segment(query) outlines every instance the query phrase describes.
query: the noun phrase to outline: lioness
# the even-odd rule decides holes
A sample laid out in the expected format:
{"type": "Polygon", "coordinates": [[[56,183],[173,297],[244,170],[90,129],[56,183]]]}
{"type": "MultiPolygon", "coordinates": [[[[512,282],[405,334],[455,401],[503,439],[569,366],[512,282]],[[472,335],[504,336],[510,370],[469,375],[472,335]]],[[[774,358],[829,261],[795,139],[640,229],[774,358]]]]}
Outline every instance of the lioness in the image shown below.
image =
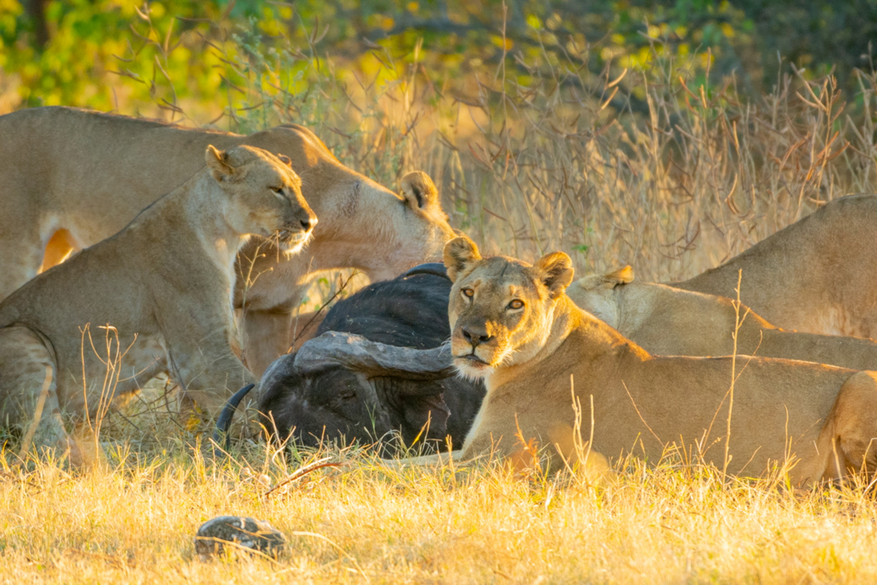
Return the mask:
{"type": "MultiPolygon", "coordinates": [[[[568,255],[558,252],[545,255],[533,265],[505,257],[482,258],[472,240],[461,236],[445,245],[444,259],[453,283],[449,307],[453,361],[462,374],[484,379],[488,393],[460,452],[463,460],[492,449],[509,456],[519,448],[519,439],[553,445],[569,458],[575,455],[567,449],[575,424],[570,388],[583,409],[581,436],[592,439],[587,449],[610,458],[632,452],[659,459],[667,442],[681,442],[688,451],[700,452],[706,461],[722,466],[733,358],[654,357],[598,319],[577,307],[564,293],[574,274],[568,255]]],[[[728,472],[756,475],[791,456],[797,459],[789,478],[799,486],[827,478],[837,478],[864,467],[873,472],[877,463],[877,447],[870,446],[877,433],[877,374],[789,360],[738,357],[731,420],[728,472]]]]}
{"type": "Polygon", "coordinates": [[[602,275],[589,275],[572,283],[566,293],[577,305],[616,329],[624,336],[653,354],[661,355],[712,356],[731,355],[734,351],[733,335],[738,317],[741,321],[737,341],[737,354],[794,359],[834,365],[858,370],[877,369],[877,343],[868,339],[787,331],[775,327],[743,304],[737,314],[731,299],[678,289],[657,283],[633,283],[633,268],[627,267],[602,275]]]}
{"type": "Polygon", "coordinates": [[[64,428],[62,412],[80,423],[115,395],[135,390],[160,371],[168,370],[189,396],[212,413],[218,411],[232,390],[255,380],[232,351],[234,324],[231,302],[235,257],[251,234],[275,238],[285,255],[298,252],[311,236],[318,220],[300,193],[300,178],[282,161],[266,151],[243,145],[221,152],[209,145],[204,156],[208,167],[143,211],[123,230],[31,280],[0,303],[0,423],[20,427],[39,419],[35,445],[71,448],[71,459],[76,459],[76,450],[64,428]],[[40,388],[49,370],[52,381],[41,393],[40,388]]]}
{"type": "MultiPolygon", "coordinates": [[[[401,197],[341,164],[312,132],[297,125],[284,125],[248,136],[182,127],[157,122],[64,107],[38,107],[0,116],[0,239],[0,299],[37,274],[46,244],[57,231],[68,237],[51,241],[64,243],[72,240],[81,247],[92,245],[120,230],[140,211],[163,194],[177,188],[204,165],[200,155],[209,143],[221,149],[244,144],[287,155],[301,177],[303,194],[321,220],[306,253],[289,258],[261,238],[252,238],[239,257],[235,307],[247,309],[243,324],[246,363],[258,376],[276,356],[286,352],[291,310],[297,305],[304,284],[318,271],[352,266],[366,273],[373,281],[388,279],[417,264],[440,256],[443,244],[454,235],[441,208],[437,190],[425,174],[417,172],[403,177],[401,197]]],[[[49,249],[46,257],[60,258],[66,250],[49,249]]]]}
{"type": "Polygon", "coordinates": [[[734,298],[739,272],[742,268],[742,285],[741,300],[775,326],[813,333],[877,338],[877,227],[877,197],[870,195],[855,195],[841,198],[828,203],[810,215],[763,240],[732,259],[687,281],[670,284],[677,288],[734,298]]]}

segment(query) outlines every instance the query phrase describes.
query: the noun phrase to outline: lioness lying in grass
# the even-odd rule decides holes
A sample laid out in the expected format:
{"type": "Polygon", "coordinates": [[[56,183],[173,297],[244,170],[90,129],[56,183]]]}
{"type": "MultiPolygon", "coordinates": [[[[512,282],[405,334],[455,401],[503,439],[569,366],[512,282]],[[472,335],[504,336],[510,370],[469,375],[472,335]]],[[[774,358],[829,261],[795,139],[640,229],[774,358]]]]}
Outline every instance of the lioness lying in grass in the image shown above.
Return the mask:
{"type": "Polygon", "coordinates": [[[195,401],[211,413],[216,413],[233,390],[255,380],[232,351],[234,328],[232,305],[235,257],[251,234],[275,238],[288,255],[302,250],[318,220],[301,195],[299,178],[286,163],[264,150],[241,145],[222,153],[209,145],[205,154],[207,167],[177,189],[145,209],[123,230],[31,280],[0,303],[0,423],[20,428],[36,424],[35,445],[71,449],[71,462],[78,463],[79,452],[65,430],[64,417],[81,424],[86,416],[92,416],[114,396],[134,390],[165,369],[195,401]]]}
{"type": "Polygon", "coordinates": [[[458,456],[464,460],[490,451],[509,456],[521,451],[521,441],[550,445],[568,460],[576,458],[575,442],[591,439],[586,451],[613,459],[630,452],[656,460],[673,441],[721,468],[725,464],[726,423],[730,419],[727,472],[758,476],[773,465],[791,461],[790,479],[796,486],[844,476],[863,468],[873,472],[877,463],[877,447],[870,444],[877,435],[877,374],[796,361],[740,356],[733,358],[654,357],[598,319],[577,307],[564,292],[574,276],[569,256],[559,252],[546,255],[532,265],[507,257],[482,258],[472,240],[461,236],[446,244],[443,257],[453,284],[449,308],[453,362],[463,375],[484,379],[488,393],[458,456]],[[581,437],[571,436],[576,428],[571,391],[583,409],[581,437]]]}
{"type": "Polygon", "coordinates": [[[788,331],[775,327],[743,304],[736,310],[732,299],[684,290],[661,284],[633,282],[633,269],[628,266],[606,274],[586,276],[572,283],[565,292],[578,306],[596,316],[651,353],[659,355],[712,356],[731,355],[734,351],[734,333],[739,319],[740,327],[737,336],[737,354],[794,359],[834,365],[858,370],[877,369],[877,343],[869,339],[788,331]]]}

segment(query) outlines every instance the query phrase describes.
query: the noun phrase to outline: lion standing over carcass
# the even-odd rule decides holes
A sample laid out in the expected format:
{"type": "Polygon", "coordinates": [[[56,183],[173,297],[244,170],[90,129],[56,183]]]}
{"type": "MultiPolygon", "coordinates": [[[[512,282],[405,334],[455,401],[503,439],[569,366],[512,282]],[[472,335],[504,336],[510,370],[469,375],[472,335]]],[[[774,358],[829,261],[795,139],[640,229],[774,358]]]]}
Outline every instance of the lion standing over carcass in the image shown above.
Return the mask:
{"type": "Polygon", "coordinates": [[[579,455],[616,459],[628,452],[659,460],[669,442],[682,446],[688,453],[724,468],[727,439],[726,424],[730,415],[727,471],[734,474],[760,475],[776,464],[793,463],[789,476],[794,485],[805,485],[825,479],[840,478],[864,468],[873,473],[877,467],[877,450],[871,444],[877,436],[877,374],[797,361],[737,356],[732,415],[728,410],[734,358],[655,357],[575,305],[564,292],[574,276],[570,258],[561,252],[548,254],[532,265],[506,257],[482,258],[469,238],[461,237],[448,242],[443,256],[453,283],[449,308],[452,360],[462,374],[484,380],[488,392],[458,457],[465,460],[489,452],[512,457],[533,441],[552,446],[555,453],[574,463],[579,455]],[[577,433],[573,399],[581,405],[581,433],[577,433]]]}
{"type": "MultiPolygon", "coordinates": [[[[0,174],[0,299],[37,274],[47,243],[59,230],[80,247],[92,245],[123,228],[135,215],[163,194],[177,188],[204,165],[202,153],[209,143],[221,149],[245,144],[288,156],[302,180],[302,192],[321,221],[306,252],[289,259],[263,238],[251,238],[239,257],[238,277],[234,296],[235,308],[244,308],[244,352],[248,366],[257,376],[288,347],[291,311],[297,306],[304,285],[317,271],[350,267],[364,271],[373,281],[388,279],[423,261],[440,257],[443,243],[454,236],[430,178],[417,171],[402,178],[402,197],[342,165],[312,132],[298,125],[283,125],[247,136],[210,130],[185,128],[158,122],[63,107],[39,107],[0,116],[0,157],[4,162],[0,174]]],[[[49,250],[46,255],[58,258],[67,250],[49,250]]]]}
{"type": "Polygon", "coordinates": [[[254,379],[233,352],[235,324],[230,299],[233,292],[235,257],[251,234],[273,238],[283,255],[298,253],[311,236],[317,219],[301,194],[299,177],[283,161],[263,150],[241,145],[222,152],[209,145],[202,157],[208,167],[143,211],[122,231],[32,279],[0,303],[0,424],[23,429],[35,425],[35,445],[71,449],[71,461],[77,462],[78,450],[65,429],[65,417],[80,423],[114,396],[135,390],[159,372],[167,370],[187,395],[211,413],[216,413],[237,387],[254,379]]]}
{"type": "Polygon", "coordinates": [[[877,338],[877,240],[874,236],[877,223],[877,195],[853,195],[833,200],[804,218],[768,237],[721,265],[685,281],[671,284],[675,288],[734,298],[740,269],[742,273],[741,301],[775,326],[810,333],[877,338]]]}

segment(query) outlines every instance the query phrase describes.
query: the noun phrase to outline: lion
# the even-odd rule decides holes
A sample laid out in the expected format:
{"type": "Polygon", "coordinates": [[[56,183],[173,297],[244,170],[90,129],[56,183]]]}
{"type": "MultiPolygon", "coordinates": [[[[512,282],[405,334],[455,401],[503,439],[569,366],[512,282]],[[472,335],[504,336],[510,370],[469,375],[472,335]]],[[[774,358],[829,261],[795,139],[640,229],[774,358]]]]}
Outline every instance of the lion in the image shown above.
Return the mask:
{"type": "Polygon", "coordinates": [[[657,283],[634,283],[633,267],[626,266],[613,272],[586,276],[573,282],[565,292],[577,305],[616,329],[624,336],[653,354],[661,355],[710,356],[732,355],[735,351],[733,334],[739,321],[740,325],[736,342],[736,353],[809,361],[860,370],[877,369],[877,342],[867,339],[787,331],[776,327],[741,303],[738,312],[732,299],[683,290],[657,283]]]}
{"type": "Polygon", "coordinates": [[[466,460],[489,451],[508,458],[536,443],[550,445],[556,459],[576,462],[577,453],[614,460],[632,453],[656,461],[663,456],[667,443],[674,442],[687,452],[735,475],[759,475],[781,464],[795,485],[805,486],[821,480],[843,478],[860,469],[875,470],[877,450],[870,445],[877,434],[877,373],[790,360],[739,356],[735,358],[655,357],[595,317],[577,307],[564,291],[574,278],[571,259],[561,251],[547,254],[531,265],[509,257],[482,258],[472,240],[460,236],[445,245],[444,260],[453,283],[449,306],[452,362],[464,376],[483,379],[488,393],[457,457],[466,460]],[[581,409],[581,432],[577,429],[574,401],[581,409]]]}
{"type": "Polygon", "coordinates": [[[799,221],[772,235],[719,266],[683,282],[671,283],[673,287],[720,296],[735,297],[739,271],[742,270],[741,301],[777,327],[811,333],[877,338],[877,241],[874,236],[877,219],[877,195],[853,195],[834,200],[799,221]]]}
{"type": "Polygon", "coordinates": [[[80,425],[96,417],[113,397],[134,391],[159,372],[167,371],[189,397],[212,415],[219,411],[234,389],[256,381],[233,352],[235,322],[230,300],[233,293],[235,257],[251,236],[272,237],[286,256],[300,252],[311,237],[318,219],[301,194],[301,180],[286,162],[266,151],[243,145],[220,151],[209,145],[203,156],[207,166],[189,180],[145,209],[124,229],[32,279],[0,303],[0,422],[19,429],[36,423],[34,445],[70,450],[72,462],[77,463],[78,449],[63,425],[65,417],[80,425]]]}
{"type": "Polygon", "coordinates": [[[321,271],[351,267],[363,272],[373,281],[389,279],[422,262],[440,258],[443,243],[455,235],[441,207],[438,191],[427,175],[418,171],[402,177],[400,196],[341,164],[313,132],[299,125],[283,125],[245,136],[65,107],[37,107],[0,116],[0,212],[0,299],[36,275],[45,256],[47,267],[63,258],[72,248],[93,245],[123,228],[136,214],[159,197],[182,184],[205,164],[199,153],[211,144],[221,149],[249,145],[288,156],[302,180],[302,193],[321,220],[305,253],[289,257],[261,237],[251,238],[238,258],[235,308],[243,308],[244,357],[251,370],[259,376],[273,359],[287,350],[291,312],[299,303],[306,284],[321,271]]]}

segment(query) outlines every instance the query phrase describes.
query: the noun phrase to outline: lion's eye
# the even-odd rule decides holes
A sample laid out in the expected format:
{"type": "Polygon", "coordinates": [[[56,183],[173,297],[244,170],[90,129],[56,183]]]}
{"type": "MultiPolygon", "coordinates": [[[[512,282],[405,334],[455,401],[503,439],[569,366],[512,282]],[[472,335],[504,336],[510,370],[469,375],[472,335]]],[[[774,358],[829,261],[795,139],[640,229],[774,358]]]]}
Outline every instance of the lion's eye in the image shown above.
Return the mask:
{"type": "Polygon", "coordinates": [[[461,290],[462,294],[468,298],[472,298],[474,295],[474,290],[470,288],[465,288],[461,290]]]}
{"type": "Polygon", "coordinates": [[[275,193],[279,195],[283,195],[284,194],[283,189],[283,187],[271,187],[271,190],[275,193]]]}
{"type": "Polygon", "coordinates": [[[509,309],[516,310],[523,308],[524,304],[524,302],[518,299],[515,299],[510,302],[508,306],[509,309]]]}

